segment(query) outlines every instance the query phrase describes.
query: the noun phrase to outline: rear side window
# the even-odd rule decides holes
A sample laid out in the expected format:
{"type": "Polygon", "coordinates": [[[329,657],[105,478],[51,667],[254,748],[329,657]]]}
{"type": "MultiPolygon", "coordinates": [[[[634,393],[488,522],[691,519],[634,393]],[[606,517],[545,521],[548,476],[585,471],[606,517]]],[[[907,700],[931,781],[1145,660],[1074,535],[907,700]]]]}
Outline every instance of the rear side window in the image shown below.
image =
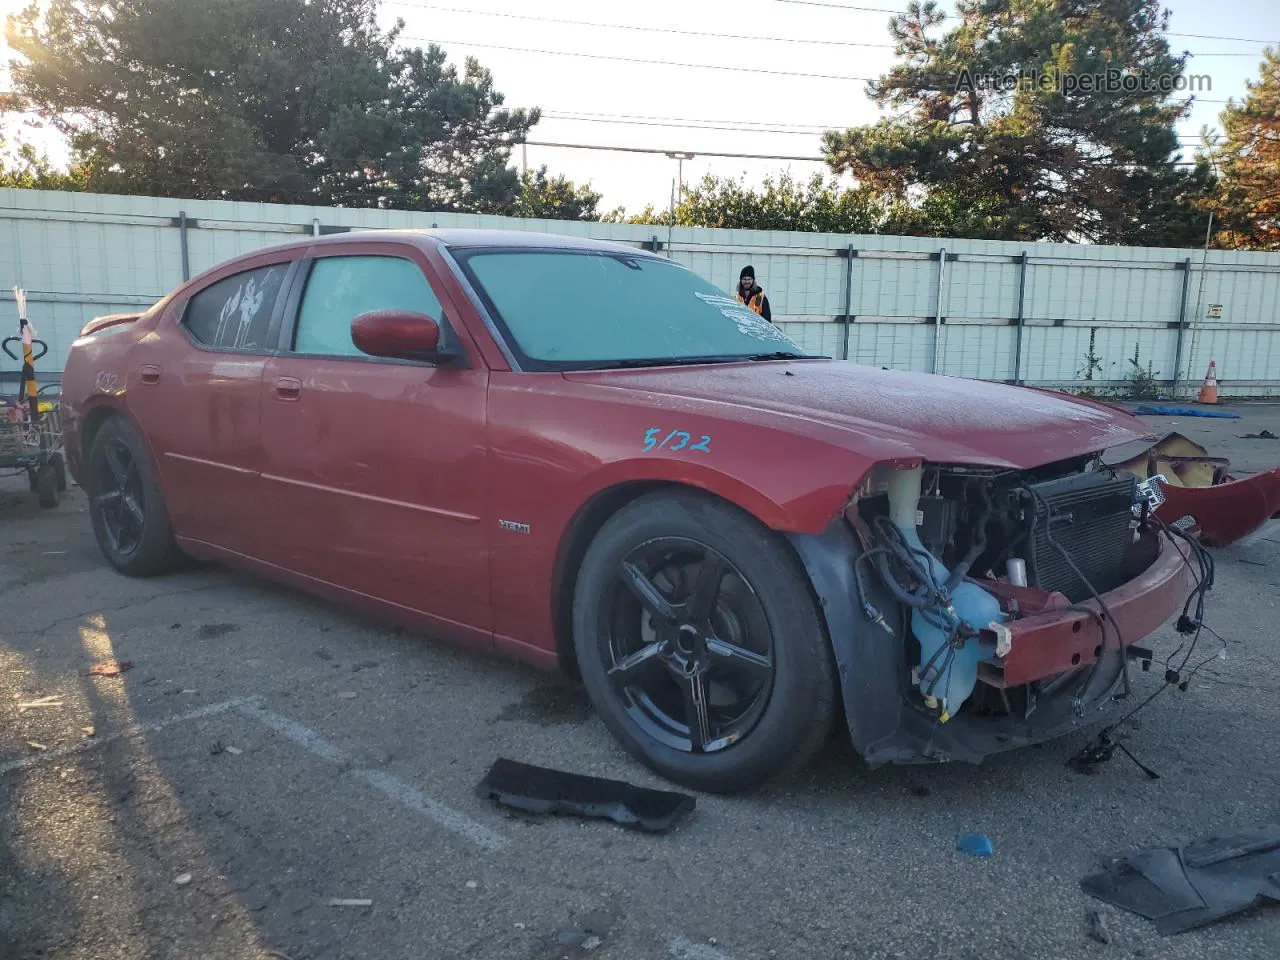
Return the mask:
{"type": "Polygon", "coordinates": [[[305,290],[297,322],[294,352],[330,356],[368,357],[353,344],[350,333],[351,323],[359,315],[368,311],[396,309],[422,313],[441,323],[443,310],[420,268],[410,260],[392,256],[338,256],[318,259],[313,265],[305,290]]]}
{"type": "Polygon", "coordinates": [[[270,319],[288,270],[288,264],[278,264],[236,274],[219,281],[195,294],[188,305],[183,322],[196,341],[216,349],[239,350],[267,350],[270,319]]]}

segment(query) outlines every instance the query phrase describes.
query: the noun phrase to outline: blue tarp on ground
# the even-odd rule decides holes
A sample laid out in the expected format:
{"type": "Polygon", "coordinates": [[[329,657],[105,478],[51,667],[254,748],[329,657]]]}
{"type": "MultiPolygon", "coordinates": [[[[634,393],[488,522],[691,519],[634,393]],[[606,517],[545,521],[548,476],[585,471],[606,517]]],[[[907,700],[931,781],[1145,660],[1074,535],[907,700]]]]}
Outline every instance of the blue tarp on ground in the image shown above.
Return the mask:
{"type": "Polygon", "coordinates": [[[1191,407],[1159,405],[1141,405],[1130,410],[1134,415],[1145,416],[1175,416],[1232,419],[1241,419],[1240,415],[1232,412],[1191,407]]]}

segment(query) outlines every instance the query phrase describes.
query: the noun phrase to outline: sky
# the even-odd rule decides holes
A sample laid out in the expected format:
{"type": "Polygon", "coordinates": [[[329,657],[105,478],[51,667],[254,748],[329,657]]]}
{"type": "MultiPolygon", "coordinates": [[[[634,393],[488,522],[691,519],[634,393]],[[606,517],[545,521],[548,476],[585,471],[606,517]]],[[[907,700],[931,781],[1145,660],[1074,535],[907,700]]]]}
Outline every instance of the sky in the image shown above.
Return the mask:
{"type": "MultiPolygon", "coordinates": [[[[406,43],[438,42],[459,67],[471,55],[489,69],[508,106],[541,107],[544,117],[529,136],[534,142],[614,146],[694,153],[682,166],[686,185],[710,173],[758,182],[766,175],[788,171],[800,179],[825,169],[819,161],[710,157],[707,153],[763,154],[799,158],[820,156],[821,130],[874,122],[880,115],[865,93],[865,79],[880,75],[894,62],[887,27],[891,12],[906,8],[906,0],[647,0],[642,4],[605,3],[597,0],[415,0],[382,0],[380,17],[386,27],[402,17],[406,43]]],[[[1255,79],[1265,44],[1280,46],[1280,1],[1264,0],[1165,0],[1174,52],[1191,51],[1187,73],[1209,76],[1211,82],[1179,129],[1189,156],[1203,125],[1219,129],[1222,101],[1243,95],[1246,80],[1255,79]]],[[[662,154],[628,153],[531,145],[513,155],[515,165],[542,166],[602,192],[601,210],[667,205],[680,164],[662,154]]],[[[25,6],[28,0],[0,0],[0,14],[25,6]]],[[[9,59],[0,40],[0,59],[9,59]]]]}

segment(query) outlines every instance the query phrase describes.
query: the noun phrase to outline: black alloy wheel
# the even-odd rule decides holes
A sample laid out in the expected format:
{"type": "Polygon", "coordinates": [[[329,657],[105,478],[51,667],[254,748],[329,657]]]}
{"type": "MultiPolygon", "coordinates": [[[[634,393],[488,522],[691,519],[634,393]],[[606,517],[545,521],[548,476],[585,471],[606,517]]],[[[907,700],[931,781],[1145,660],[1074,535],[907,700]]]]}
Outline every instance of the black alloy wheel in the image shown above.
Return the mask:
{"type": "Polygon", "coordinates": [[[573,645],[579,670],[593,705],[614,737],[636,758],[668,779],[694,789],[725,793],[749,790],[803,767],[828,740],[839,702],[833,655],[820,610],[800,560],[787,540],[738,507],[699,491],[674,488],[648,494],[628,503],[602,525],[582,559],[573,594],[573,645]]]}
{"type": "Polygon", "coordinates": [[[86,457],[86,492],[89,498],[89,512],[100,549],[112,566],[128,576],[146,577],[180,570],[188,561],[177,546],[146,443],[136,427],[122,417],[112,415],[94,435],[86,457]]]}
{"type": "Polygon", "coordinates": [[[696,753],[714,753],[734,745],[756,725],[768,701],[774,682],[773,635],[762,605],[738,567],[709,545],[681,537],[665,537],[643,543],[630,552],[618,566],[616,585],[601,609],[600,631],[608,638],[606,670],[636,724],[657,740],[679,750],[696,753]]]}
{"type": "Polygon", "coordinates": [[[101,519],[102,530],[112,551],[122,558],[127,558],[135,554],[142,544],[145,522],[145,493],[138,465],[129,446],[121,438],[111,437],[103,445],[95,466],[93,505],[101,519]]]}

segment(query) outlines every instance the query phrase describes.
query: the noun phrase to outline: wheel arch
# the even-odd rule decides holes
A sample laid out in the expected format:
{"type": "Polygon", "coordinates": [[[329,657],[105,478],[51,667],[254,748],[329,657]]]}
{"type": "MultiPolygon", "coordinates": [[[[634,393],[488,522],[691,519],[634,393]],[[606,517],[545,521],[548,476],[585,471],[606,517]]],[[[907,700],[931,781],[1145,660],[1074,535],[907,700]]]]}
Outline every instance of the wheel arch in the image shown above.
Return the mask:
{"type": "Polygon", "coordinates": [[[819,601],[817,587],[803,558],[797,550],[795,539],[743,504],[704,487],[672,479],[634,479],[612,484],[598,491],[580,506],[564,529],[555,558],[552,581],[552,609],[557,659],[561,670],[572,679],[579,680],[580,676],[572,634],[572,611],[574,594],[582,560],[595,537],[608,520],[631,503],[643,497],[662,490],[698,495],[731,506],[773,532],[781,534],[779,542],[804,573],[815,602],[819,601]]]}
{"type": "Polygon", "coordinates": [[[156,475],[157,483],[161,483],[160,463],[149,437],[140,423],[128,409],[112,403],[99,403],[90,408],[83,416],[77,445],[80,458],[81,477],[77,477],[77,482],[83,487],[88,480],[87,467],[90,450],[95,439],[107,422],[117,418],[128,424],[137,434],[156,475]]]}
{"type": "Polygon", "coordinates": [[[141,434],[140,428],[136,421],[124,410],[111,403],[102,403],[94,406],[85,413],[79,433],[78,454],[80,464],[87,464],[90,450],[96,437],[105,423],[114,417],[119,417],[129,422],[141,434]]]}

